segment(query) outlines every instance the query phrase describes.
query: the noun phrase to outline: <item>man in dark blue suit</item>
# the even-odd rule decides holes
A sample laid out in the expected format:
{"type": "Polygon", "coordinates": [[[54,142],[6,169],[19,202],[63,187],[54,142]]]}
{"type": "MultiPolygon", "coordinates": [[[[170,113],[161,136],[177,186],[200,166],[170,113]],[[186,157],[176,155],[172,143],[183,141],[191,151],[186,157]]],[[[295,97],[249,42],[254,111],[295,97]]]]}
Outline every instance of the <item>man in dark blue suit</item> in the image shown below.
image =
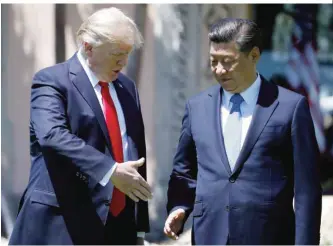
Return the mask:
{"type": "Polygon", "coordinates": [[[30,150],[32,163],[29,182],[21,200],[17,220],[10,239],[10,244],[23,244],[27,245],[48,244],[58,245],[63,244],[95,245],[100,244],[143,244],[144,233],[149,231],[149,225],[147,199],[151,198],[150,188],[146,181],[146,167],[143,162],[146,155],[144,128],[137,89],[134,82],[119,71],[126,65],[128,56],[132,49],[142,45],[142,37],[133,21],[116,8],[100,9],[88,18],[81,26],[77,34],[79,50],[73,57],[63,63],[39,71],[33,78],[31,95],[30,150]]]}
{"type": "Polygon", "coordinates": [[[321,201],[322,192],[318,172],[318,157],[319,153],[312,120],[306,98],[269,82],[256,72],[256,66],[262,50],[260,32],[254,21],[239,19],[223,19],[212,25],[209,33],[211,68],[219,85],[214,86],[187,101],[178,148],[174,160],[174,165],[169,183],[167,208],[169,215],[166,221],[164,233],[175,240],[182,231],[184,224],[190,213],[193,212],[192,244],[267,244],[319,244],[320,235],[321,201]]]}

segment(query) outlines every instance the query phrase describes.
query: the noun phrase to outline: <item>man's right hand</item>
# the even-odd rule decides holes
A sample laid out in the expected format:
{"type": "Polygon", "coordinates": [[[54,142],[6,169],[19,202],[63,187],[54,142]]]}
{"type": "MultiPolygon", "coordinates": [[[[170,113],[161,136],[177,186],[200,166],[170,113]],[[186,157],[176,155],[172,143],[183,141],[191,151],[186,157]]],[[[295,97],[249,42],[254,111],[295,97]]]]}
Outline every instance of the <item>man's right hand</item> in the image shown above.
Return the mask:
{"type": "Polygon", "coordinates": [[[185,210],[180,208],[172,212],[168,217],[165,223],[164,230],[165,235],[172,239],[177,240],[178,238],[178,234],[184,223],[185,214],[185,210]]]}
{"type": "Polygon", "coordinates": [[[138,172],[137,169],[144,164],[146,158],[142,158],[136,161],[130,161],[118,164],[113,173],[111,177],[111,180],[115,187],[128,196],[134,201],[138,203],[139,199],[146,201],[152,197],[151,189],[149,185],[142,177],[138,172]]]}

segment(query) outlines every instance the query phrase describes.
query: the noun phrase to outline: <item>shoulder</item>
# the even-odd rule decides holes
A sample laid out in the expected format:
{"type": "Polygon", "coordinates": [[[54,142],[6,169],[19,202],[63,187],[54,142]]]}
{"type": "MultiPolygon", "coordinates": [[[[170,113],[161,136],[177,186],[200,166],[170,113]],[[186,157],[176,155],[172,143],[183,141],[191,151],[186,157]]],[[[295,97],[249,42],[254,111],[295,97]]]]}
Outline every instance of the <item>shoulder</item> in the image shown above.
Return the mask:
{"type": "Polygon", "coordinates": [[[66,62],[55,64],[55,65],[44,68],[35,73],[33,77],[32,85],[39,84],[49,85],[57,87],[61,87],[66,86],[67,83],[68,85],[69,75],[69,60],[65,61],[66,62]]]}
{"type": "Polygon", "coordinates": [[[306,98],[304,96],[300,94],[290,90],[283,87],[279,86],[276,85],[278,89],[279,93],[277,94],[279,95],[278,98],[280,102],[284,102],[289,104],[290,105],[295,105],[295,106],[302,100],[306,100],[306,98]]]}
{"type": "Polygon", "coordinates": [[[292,107],[296,105],[302,98],[306,98],[304,96],[291,90],[276,84],[272,81],[267,80],[261,75],[262,86],[261,87],[264,91],[260,93],[265,97],[272,97],[276,98],[279,102],[288,107],[292,107]]]}
{"type": "Polygon", "coordinates": [[[37,79],[44,80],[59,76],[66,74],[68,74],[69,68],[69,64],[70,60],[67,60],[67,61],[50,66],[44,68],[40,70],[34,75],[34,79],[37,79]]]}
{"type": "Polygon", "coordinates": [[[196,94],[188,99],[188,104],[195,104],[200,103],[207,98],[214,95],[220,91],[221,87],[218,83],[217,85],[211,86],[208,88],[196,94]]]}

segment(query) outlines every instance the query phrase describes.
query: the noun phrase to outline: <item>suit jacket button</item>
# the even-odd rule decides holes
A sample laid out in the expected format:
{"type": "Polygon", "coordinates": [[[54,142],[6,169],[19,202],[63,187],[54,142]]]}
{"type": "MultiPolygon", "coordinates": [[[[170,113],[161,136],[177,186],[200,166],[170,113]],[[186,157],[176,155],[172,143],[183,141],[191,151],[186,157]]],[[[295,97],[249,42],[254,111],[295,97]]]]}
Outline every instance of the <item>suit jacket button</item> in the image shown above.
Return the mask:
{"type": "Polygon", "coordinates": [[[232,183],[236,182],[235,181],[235,179],[233,178],[229,178],[229,182],[232,183]]]}
{"type": "Polygon", "coordinates": [[[225,207],[225,208],[228,213],[230,211],[230,207],[228,206],[225,207]]]}

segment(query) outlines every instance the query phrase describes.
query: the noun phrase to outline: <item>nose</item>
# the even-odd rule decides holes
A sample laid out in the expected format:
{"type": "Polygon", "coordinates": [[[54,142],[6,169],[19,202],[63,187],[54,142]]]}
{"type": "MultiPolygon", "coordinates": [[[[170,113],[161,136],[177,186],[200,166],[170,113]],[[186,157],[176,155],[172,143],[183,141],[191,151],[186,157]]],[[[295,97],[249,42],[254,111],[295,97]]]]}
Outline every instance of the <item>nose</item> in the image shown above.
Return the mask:
{"type": "Polygon", "coordinates": [[[127,57],[123,57],[125,58],[120,59],[117,61],[117,65],[121,66],[125,66],[127,63],[127,59],[128,61],[127,57]]]}
{"type": "Polygon", "coordinates": [[[216,74],[220,76],[221,75],[223,75],[227,73],[227,70],[220,64],[218,64],[216,68],[216,74]]]}

